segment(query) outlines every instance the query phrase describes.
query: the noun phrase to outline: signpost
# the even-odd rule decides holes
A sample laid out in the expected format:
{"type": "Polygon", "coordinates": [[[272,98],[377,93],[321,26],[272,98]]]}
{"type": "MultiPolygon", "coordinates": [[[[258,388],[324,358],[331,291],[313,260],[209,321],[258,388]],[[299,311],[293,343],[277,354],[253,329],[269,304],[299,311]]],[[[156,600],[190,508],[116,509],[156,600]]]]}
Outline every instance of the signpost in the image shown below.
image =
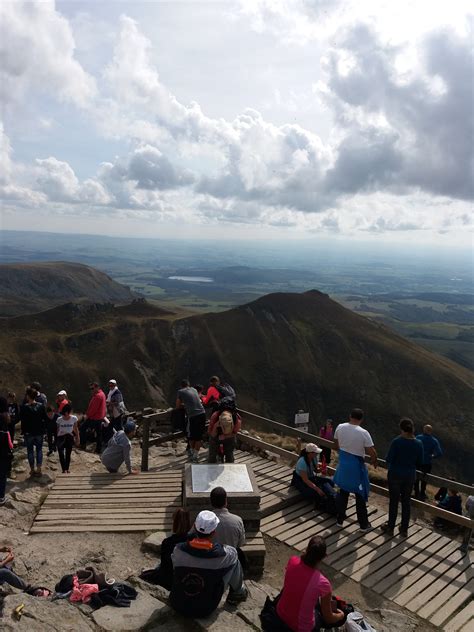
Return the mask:
{"type": "Polygon", "coordinates": [[[308,432],[309,424],[309,414],[307,411],[306,413],[301,410],[295,414],[295,416],[294,423],[297,428],[304,432],[308,432]]]}

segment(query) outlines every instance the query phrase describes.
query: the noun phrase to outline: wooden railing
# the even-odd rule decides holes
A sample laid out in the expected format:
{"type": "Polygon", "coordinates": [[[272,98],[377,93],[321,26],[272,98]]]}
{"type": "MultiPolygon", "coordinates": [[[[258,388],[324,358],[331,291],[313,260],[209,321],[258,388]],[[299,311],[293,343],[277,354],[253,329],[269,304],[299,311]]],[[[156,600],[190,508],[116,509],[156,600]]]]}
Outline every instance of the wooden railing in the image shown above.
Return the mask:
{"type": "MultiPolygon", "coordinates": [[[[149,409],[144,409],[145,414],[136,413],[136,417],[140,424],[141,430],[141,471],[148,471],[149,463],[149,447],[185,437],[185,433],[181,431],[172,432],[155,438],[150,438],[151,423],[163,419],[170,414],[171,410],[149,413],[149,409]]],[[[253,418],[259,422],[263,422],[276,432],[284,436],[293,437],[300,442],[309,442],[335,450],[335,443],[326,439],[242,409],[237,409],[246,422],[253,418]]],[[[467,552],[474,527],[474,520],[445,510],[417,499],[411,499],[412,506],[464,528],[465,531],[461,550],[467,552]]],[[[243,443],[280,455],[291,463],[295,463],[299,456],[298,452],[290,451],[242,432],[238,432],[237,438],[243,443]]],[[[442,477],[417,471],[417,478],[439,487],[448,487],[469,495],[474,495],[474,487],[442,477]]],[[[370,482],[371,491],[378,494],[388,497],[389,493],[387,488],[370,482]]],[[[378,466],[387,469],[387,461],[378,458],[378,466]]],[[[329,473],[334,473],[334,468],[328,467],[329,473]]],[[[370,463],[370,458],[366,456],[366,461],[370,463]]]]}

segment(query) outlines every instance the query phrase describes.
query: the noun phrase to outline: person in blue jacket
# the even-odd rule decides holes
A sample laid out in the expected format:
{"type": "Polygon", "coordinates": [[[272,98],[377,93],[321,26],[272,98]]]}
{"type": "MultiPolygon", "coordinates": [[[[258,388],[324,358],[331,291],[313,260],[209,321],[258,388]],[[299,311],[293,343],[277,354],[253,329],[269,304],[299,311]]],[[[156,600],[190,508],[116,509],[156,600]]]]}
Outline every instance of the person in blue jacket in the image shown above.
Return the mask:
{"type": "MultiPolygon", "coordinates": [[[[433,429],[429,423],[423,426],[423,433],[416,436],[416,439],[420,441],[423,445],[424,456],[422,465],[419,469],[424,473],[431,473],[432,469],[432,461],[442,455],[442,451],[440,443],[438,439],[432,435],[433,429]]],[[[427,500],[426,491],[426,481],[422,480],[421,481],[417,478],[415,482],[415,498],[422,500],[427,500]]]]}
{"type": "Polygon", "coordinates": [[[416,469],[420,468],[423,462],[424,451],[422,442],[415,438],[413,420],[404,417],[400,422],[400,435],[392,441],[386,459],[388,467],[389,507],[389,519],[381,528],[386,535],[393,535],[398,512],[398,505],[401,500],[402,512],[400,532],[401,537],[407,537],[410,518],[410,499],[416,475],[416,469]]]}

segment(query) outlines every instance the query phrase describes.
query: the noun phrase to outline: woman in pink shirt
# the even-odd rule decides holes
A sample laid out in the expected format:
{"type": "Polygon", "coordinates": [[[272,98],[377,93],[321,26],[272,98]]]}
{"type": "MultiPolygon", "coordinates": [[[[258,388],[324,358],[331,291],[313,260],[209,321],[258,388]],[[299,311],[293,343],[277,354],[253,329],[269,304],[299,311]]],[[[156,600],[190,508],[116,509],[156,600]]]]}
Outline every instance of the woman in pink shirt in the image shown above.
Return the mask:
{"type": "Polygon", "coordinates": [[[309,540],[306,551],[301,557],[295,556],[291,557],[286,568],[283,589],[277,605],[277,613],[281,620],[294,632],[313,632],[317,623],[323,626],[338,627],[344,623],[346,618],[344,613],[340,610],[333,611],[331,606],[332,588],[330,582],[319,570],[319,565],[326,555],[326,544],[323,538],[319,536],[314,536],[309,540]],[[319,609],[316,616],[315,609],[319,609]]]}

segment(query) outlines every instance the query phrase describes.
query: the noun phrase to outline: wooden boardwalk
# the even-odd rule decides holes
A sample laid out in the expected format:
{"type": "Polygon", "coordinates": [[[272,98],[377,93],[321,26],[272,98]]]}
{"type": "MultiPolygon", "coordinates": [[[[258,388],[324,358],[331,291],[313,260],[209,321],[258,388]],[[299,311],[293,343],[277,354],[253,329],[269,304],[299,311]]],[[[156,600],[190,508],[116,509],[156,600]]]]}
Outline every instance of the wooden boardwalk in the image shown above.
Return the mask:
{"type": "Polygon", "coordinates": [[[47,497],[35,519],[30,533],[68,531],[72,532],[87,531],[105,532],[110,531],[144,531],[148,530],[171,531],[172,513],[181,505],[182,496],[181,471],[143,473],[137,476],[124,476],[119,474],[99,473],[92,473],[88,475],[68,474],[58,475],[53,488],[47,497]]]}
{"type": "MultiPolygon", "coordinates": [[[[252,466],[260,488],[262,513],[261,532],[301,551],[312,535],[324,535],[328,546],[327,564],[345,575],[411,611],[447,632],[471,632],[474,628],[474,607],[473,596],[474,582],[472,554],[463,556],[459,550],[459,543],[418,524],[411,525],[408,539],[384,536],[378,527],[388,519],[384,512],[370,506],[368,515],[374,530],[365,534],[359,533],[354,504],[349,505],[348,518],[342,530],[336,526],[334,517],[316,513],[289,484],[292,470],[287,466],[263,459],[252,453],[236,451],[236,462],[252,466]]],[[[171,515],[182,502],[182,471],[187,460],[184,456],[173,460],[152,471],[135,476],[128,476],[93,473],[89,475],[60,475],[35,519],[30,532],[87,531],[171,531],[171,515]]],[[[260,532],[248,545],[263,548],[260,532]]]]}

